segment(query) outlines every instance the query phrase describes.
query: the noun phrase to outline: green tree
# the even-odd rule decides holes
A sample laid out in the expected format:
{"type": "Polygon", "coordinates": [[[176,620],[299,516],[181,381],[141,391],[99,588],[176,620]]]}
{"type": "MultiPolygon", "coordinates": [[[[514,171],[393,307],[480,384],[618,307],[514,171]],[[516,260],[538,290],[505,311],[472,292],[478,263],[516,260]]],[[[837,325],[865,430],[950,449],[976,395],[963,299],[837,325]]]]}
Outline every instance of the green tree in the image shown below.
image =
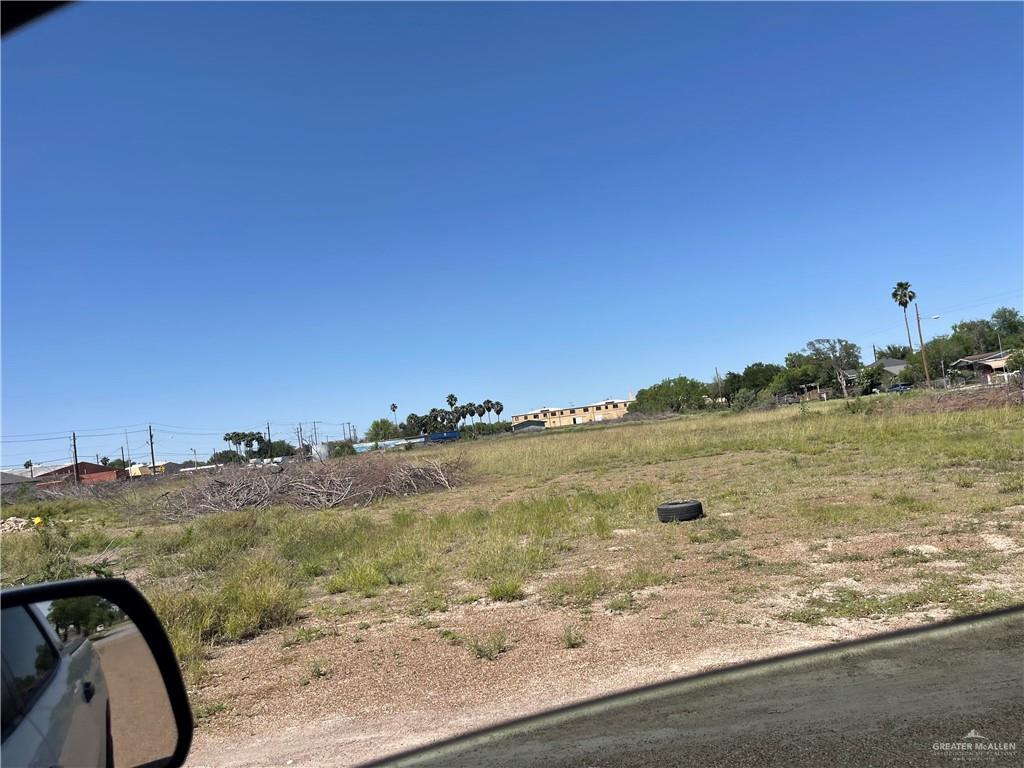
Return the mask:
{"type": "Polygon", "coordinates": [[[63,639],[67,640],[69,628],[74,627],[78,633],[87,636],[95,632],[100,625],[108,626],[116,621],[123,619],[124,615],[117,606],[101,598],[86,596],[87,597],[66,598],[55,600],[50,605],[47,616],[50,622],[63,639]]]}
{"type": "Polygon", "coordinates": [[[387,418],[381,418],[372,422],[365,436],[365,441],[374,443],[398,438],[400,435],[397,425],[387,418]]]}
{"type": "Polygon", "coordinates": [[[455,409],[458,399],[455,394],[447,394],[446,401],[450,409],[455,409]]]}
{"type": "Polygon", "coordinates": [[[706,384],[684,376],[666,379],[655,385],[639,390],[634,401],[629,406],[629,412],[654,414],[695,410],[707,407],[708,388],[706,384]]]}
{"type": "Polygon", "coordinates": [[[493,401],[489,399],[485,399],[482,404],[487,414],[488,419],[488,423],[491,423],[490,415],[493,410],[493,401]]]}
{"type": "Polygon", "coordinates": [[[399,406],[395,403],[391,403],[390,408],[393,415],[394,422],[397,430],[398,427],[397,416],[396,414],[399,406]]]}
{"type": "Polygon", "coordinates": [[[909,304],[915,300],[916,294],[911,288],[910,282],[897,282],[891,293],[891,298],[902,308],[904,316],[909,348],[913,352],[913,347],[907,311],[909,304]]]}
{"type": "Polygon", "coordinates": [[[504,408],[503,404],[499,401],[494,401],[493,405],[493,409],[500,422],[500,418],[502,411],[503,413],[504,408]]]}
{"type": "Polygon", "coordinates": [[[843,389],[844,397],[847,393],[847,380],[843,371],[856,370],[861,367],[861,352],[859,346],[845,339],[837,338],[835,339],[815,339],[807,342],[804,352],[810,359],[818,372],[819,382],[823,379],[835,386],[839,386],[843,389]]]}
{"type": "Polygon", "coordinates": [[[236,450],[226,450],[228,449],[214,452],[206,463],[213,464],[223,464],[242,463],[243,460],[236,450]]]}
{"type": "Polygon", "coordinates": [[[720,394],[731,401],[734,394],[744,387],[744,378],[742,374],[731,371],[728,371],[716,385],[716,394],[720,394]]]}
{"type": "Polygon", "coordinates": [[[292,456],[296,454],[297,450],[296,446],[285,440],[275,440],[268,444],[264,436],[261,435],[262,439],[258,441],[255,451],[250,452],[250,458],[274,458],[292,456]]]}
{"type": "Polygon", "coordinates": [[[475,410],[477,416],[481,421],[486,411],[485,405],[481,404],[477,404],[475,410]]]}
{"type": "Polygon", "coordinates": [[[399,428],[400,432],[403,437],[417,437],[421,434],[422,424],[422,418],[412,411],[406,418],[399,428]]]}
{"type": "Polygon", "coordinates": [[[782,366],[770,363],[756,362],[749,365],[743,370],[742,377],[742,386],[755,392],[768,388],[777,373],[783,370],[782,366]]]}
{"type": "Polygon", "coordinates": [[[1016,349],[1007,359],[1005,371],[1012,373],[1024,371],[1024,349],[1016,349]]]}
{"type": "MultiPolygon", "coordinates": [[[[912,353],[912,349],[906,345],[896,344],[890,344],[877,350],[878,357],[890,358],[900,360],[906,360],[908,356],[912,353]]],[[[929,355],[932,353],[929,351],[929,355]]]]}
{"type": "Polygon", "coordinates": [[[470,418],[471,424],[476,412],[476,404],[472,402],[469,402],[465,404],[467,416],[470,418]]]}
{"type": "Polygon", "coordinates": [[[1001,307],[994,311],[991,317],[991,323],[1001,338],[1004,349],[1019,348],[1024,347],[1024,317],[1021,312],[1013,308],[1001,307]]]}
{"type": "Polygon", "coordinates": [[[776,374],[768,388],[770,392],[777,395],[798,394],[818,382],[817,375],[814,367],[809,364],[801,364],[794,366],[788,366],[776,374]]]}
{"type": "Polygon", "coordinates": [[[353,443],[348,440],[342,440],[340,441],[329,441],[326,443],[327,455],[332,458],[339,458],[344,456],[355,455],[356,453],[353,443]]]}

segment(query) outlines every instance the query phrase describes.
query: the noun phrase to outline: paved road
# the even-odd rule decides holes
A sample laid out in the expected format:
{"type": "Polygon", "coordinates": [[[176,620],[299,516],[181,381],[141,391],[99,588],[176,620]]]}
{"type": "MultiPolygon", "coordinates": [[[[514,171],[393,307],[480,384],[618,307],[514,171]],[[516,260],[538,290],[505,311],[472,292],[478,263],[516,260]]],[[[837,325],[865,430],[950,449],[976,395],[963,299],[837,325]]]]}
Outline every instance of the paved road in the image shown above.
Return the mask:
{"type": "Polygon", "coordinates": [[[170,706],[158,668],[144,639],[133,624],[128,624],[93,642],[95,648],[100,657],[109,692],[115,760],[115,766],[133,766],[171,755],[177,739],[177,732],[170,706]]]}

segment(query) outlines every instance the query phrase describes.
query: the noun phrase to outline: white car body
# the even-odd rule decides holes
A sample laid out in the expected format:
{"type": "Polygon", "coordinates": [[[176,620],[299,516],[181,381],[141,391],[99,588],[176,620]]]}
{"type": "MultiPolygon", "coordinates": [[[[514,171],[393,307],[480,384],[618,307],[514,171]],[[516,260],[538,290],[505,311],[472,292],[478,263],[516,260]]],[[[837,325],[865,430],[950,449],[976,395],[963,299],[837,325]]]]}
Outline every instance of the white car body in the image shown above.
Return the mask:
{"type": "Polygon", "coordinates": [[[5,730],[2,743],[2,763],[6,767],[96,766],[100,768],[113,764],[109,749],[109,712],[108,691],[98,655],[88,639],[64,644],[36,606],[4,609],[2,622],[16,621],[13,611],[27,611],[55,655],[55,663],[44,680],[25,698],[17,691],[8,658],[15,650],[7,648],[8,634],[0,650],[3,656],[3,690],[4,709],[5,730]]]}

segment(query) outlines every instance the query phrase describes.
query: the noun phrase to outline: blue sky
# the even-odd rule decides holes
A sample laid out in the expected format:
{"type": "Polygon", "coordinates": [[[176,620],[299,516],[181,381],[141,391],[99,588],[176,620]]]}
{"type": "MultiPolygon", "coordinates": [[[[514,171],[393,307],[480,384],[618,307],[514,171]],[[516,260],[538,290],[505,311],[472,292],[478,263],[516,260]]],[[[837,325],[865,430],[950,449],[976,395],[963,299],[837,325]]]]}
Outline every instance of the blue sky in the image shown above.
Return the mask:
{"type": "MultiPolygon", "coordinates": [[[[97,4],[73,6],[3,42],[2,429],[5,436],[92,429],[81,452],[116,455],[121,440],[105,427],[158,423],[177,427],[157,437],[158,460],[222,446],[215,433],[272,422],[281,434],[300,421],[366,425],[392,403],[421,414],[453,391],[464,400],[500,399],[509,411],[617,396],[678,373],[706,379],[756,360],[777,361],[812,337],[843,336],[866,348],[903,339],[902,316],[887,294],[897,280],[911,280],[936,334],[957,320],[1022,303],[1022,53],[1020,4],[565,4],[97,4]]],[[[2,464],[68,454],[61,438],[43,443],[3,443],[2,464]]]]}

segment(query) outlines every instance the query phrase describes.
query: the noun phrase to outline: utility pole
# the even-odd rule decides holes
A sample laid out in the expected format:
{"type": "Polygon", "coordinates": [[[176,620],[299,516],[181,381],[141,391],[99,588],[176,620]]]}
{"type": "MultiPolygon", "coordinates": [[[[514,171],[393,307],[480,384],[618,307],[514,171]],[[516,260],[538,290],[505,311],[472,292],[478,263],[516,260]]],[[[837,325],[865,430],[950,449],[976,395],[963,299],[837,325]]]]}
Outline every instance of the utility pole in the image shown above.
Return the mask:
{"type": "Polygon", "coordinates": [[[122,468],[128,472],[127,478],[130,482],[131,475],[127,465],[125,462],[125,453],[123,445],[121,448],[121,454],[122,468]]]}
{"type": "Polygon", "coordinates": [[[926,354],[922,331],[921,330],[921,321],[918,304],[915,301],[915,311],[917,326],[919,334],[919,342],[926,382],[926,387],[931,388],[931,384],[930,375],[928,369],[926,354]]]}
{"type": "Polygon", "coordinates": [[[722,386],[718,368],[715,365],[715,379],[717,390],[717,394],[716,407],[718,403],[717,401],[721,399],[721,394],[722,386]]]}
{"type": "Polygon", "coordinates": [[[318,439],[317,422],[314,420],[312,423],[313,445],[318,445],[319,443],[318,439]]]}
{"type": "Polygon", "coordinates": [[[74,465],[74,475],[76,484],[81,482],[78,460],[76,435],[73,431],[72,436],[73,459],[74,465]]]}
{"type": "Polygon", "coordinates": [[[197,454],[196,449],[192,448],[192,451],[194,459],[193,458],[194,464],[194,468],[196,468],[200,465],[198,465],[197,454]]]}
{"type": "Polygon", "coordinates": [[[267,425],[267,436],[268,454],[268,458],[273,459],[273,448],[271,436],[270,424],[268,420],[267,425]]]}
{"type": "Polygon", "coordinates": [[[96,463],[98,464],[100,463],[99,454],[97,454],[99,453],[95,454],[96,458],[96,463]]]}
{"type": "Polygon", "coordinates": [[[149,424],[149,441],[151,452],[151,471],[155,476],[156,469],[155,456],[155,452],[153,434],[152,426],[149,424]]]}

